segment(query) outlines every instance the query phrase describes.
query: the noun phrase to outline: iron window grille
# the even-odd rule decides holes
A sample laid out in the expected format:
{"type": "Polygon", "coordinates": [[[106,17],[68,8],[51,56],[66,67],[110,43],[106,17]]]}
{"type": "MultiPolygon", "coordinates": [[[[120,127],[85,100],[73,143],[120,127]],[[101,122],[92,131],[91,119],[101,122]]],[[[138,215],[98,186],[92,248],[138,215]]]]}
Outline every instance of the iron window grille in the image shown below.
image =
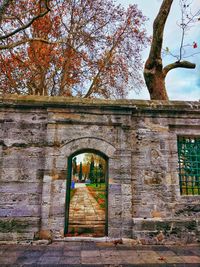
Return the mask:
{"type": "Polygon", "coordinates": [[[178,155],[179,171],[179,175],[180,191],[181,195],[200,195],[200,137],[187,137],[179,136],[178,139],[178,155]]]}

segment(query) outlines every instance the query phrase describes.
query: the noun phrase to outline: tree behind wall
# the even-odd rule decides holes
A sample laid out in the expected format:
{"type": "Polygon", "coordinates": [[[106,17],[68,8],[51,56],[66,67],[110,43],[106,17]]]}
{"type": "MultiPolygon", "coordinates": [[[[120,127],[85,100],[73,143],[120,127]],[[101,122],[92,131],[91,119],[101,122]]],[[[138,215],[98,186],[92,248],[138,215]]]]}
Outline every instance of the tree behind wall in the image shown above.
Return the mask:
{"type": "MultiPolygon", "coordinates": [[[[50,12],[44,16],[34,21],[31,26],[6,39],[1,41],[0,46],[1,53],[0,58],[0,81],[2,85],[0,89],[0,93],[9,93],[43,95],[56,95],[85,97],[124,98],[130,90],[141,87],[142,79],[140,75],[140,71],[142,67],[141,56],[141,52],[146,45],[148,40],[144,27],[145,18],[135,5],[131,6],[126,10],[120,6],[116,6],[112,0],[87,0],[83,1],[79,0],[73,1],[52,0],[48,1],[50,5],[50,12]]],[[[20,1],[11,1],[12,3],[7,9],[4,18],[1,23],[0,34],[7,33],[8,29],[14,29],[16,25],[23,24],[37,12],[33,7],[37,7],[38,13],[41,8],[41,1],[36,0],[20,1]]]]}
{"type": "Polygon", "coordinates": [[[194,23],[196,19],[200,16],[200,11],[198,10],[193,14],[186,11],[190,6],[191,2],[187,0],[180,0],[180,5],[182,16],[180,27],[182,34],[182,38],[180,46],[180,51],[179,55],[175,56],[177,61],[164,67],[162,61],[162,54],[161,56],[163,41],[163,36],[165,25],[173,3],[173,0],[163,0],[159,11],[157,16],[154,21],[153,28],[153,36],[149,56],[145,64],[144,72],[144,76],[145,80],[151,99],[164,100],[168,100],[168,96],[165,84],[165,79],[168,73],[172,70],[176,68],[187,68],[191,69],[195,68],[195,64],[188,61],[183,60],[184,56],[184,40],[186,32],[189,28],[190,24],[194,23]]]}
{"type": "Polygon", "coordinates": [[[91,158],[90,167],[89,178],[92,183],[94,183],[95,179],[94,166],[94,158],[93,157],[91,158]]]}
{"type": "Polygon", "coordinates": [[[77,173],[77,161],[76,163],[77,158],[75,156],[72,160],[72,165],[73,175],[76,175],[77,173]]]}
{"type": "Polygon", "coordinates": [[[82,175],[83,177],[82,173],[83,175],[82,168],[82,162],[80,162],[79,169],[79,181],[82,181],[82,175]]]}

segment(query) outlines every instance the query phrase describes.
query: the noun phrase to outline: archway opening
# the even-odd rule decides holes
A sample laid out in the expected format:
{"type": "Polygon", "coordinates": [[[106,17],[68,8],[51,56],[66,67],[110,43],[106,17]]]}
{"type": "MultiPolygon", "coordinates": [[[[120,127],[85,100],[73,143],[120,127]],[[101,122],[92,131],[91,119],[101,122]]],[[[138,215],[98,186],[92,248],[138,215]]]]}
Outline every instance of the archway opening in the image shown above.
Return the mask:
{"type": "Polygon", "coordinates": [[[92,150],[88,150],[84,151],[81,151],[71,156],[68,161],[68,171],[67,188],[66,213],[65,232],[66,236],[86,236],[99,237],[107,235],[107,213],[108,185],[107,181],[108,171],[108,161],[107,157],[99,152],[92,150]]]}

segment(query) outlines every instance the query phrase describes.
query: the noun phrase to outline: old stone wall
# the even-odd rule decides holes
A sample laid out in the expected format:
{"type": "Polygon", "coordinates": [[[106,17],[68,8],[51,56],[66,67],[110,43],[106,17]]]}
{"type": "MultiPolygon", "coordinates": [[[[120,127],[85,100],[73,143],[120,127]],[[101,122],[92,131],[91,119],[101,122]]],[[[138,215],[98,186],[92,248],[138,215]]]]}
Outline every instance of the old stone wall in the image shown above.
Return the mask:
{"type": "Polygon", "coordinates": [[[200,240],[200,196],[181,196],[179,186],[177,144],[177,136],[181,135],[192,136],[200,136],[200,102],[173,102],[118,100],[114,101],[73,99],[58,97],[5,96],[0,98],[0,240],[30,240],[40,238],[64,238],[64,233],[68,158],[74,153],[79,151],[94,150],[104,154],[108,159],[108,237],[131,237],[141,243],[194,242],[200,240]]]}

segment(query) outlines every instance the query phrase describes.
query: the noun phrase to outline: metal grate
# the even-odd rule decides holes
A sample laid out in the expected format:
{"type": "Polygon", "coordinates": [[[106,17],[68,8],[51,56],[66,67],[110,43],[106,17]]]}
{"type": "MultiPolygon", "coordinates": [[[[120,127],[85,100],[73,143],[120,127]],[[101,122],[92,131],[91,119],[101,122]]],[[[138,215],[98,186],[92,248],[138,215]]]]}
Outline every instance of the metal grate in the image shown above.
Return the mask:
{"type": "Polygon", "coordinates": [[[179,136],[178,139],[178,151],[179,171],[180,191],[182,195],[200,195],[200,137],[183,137],[179,136]]]}

